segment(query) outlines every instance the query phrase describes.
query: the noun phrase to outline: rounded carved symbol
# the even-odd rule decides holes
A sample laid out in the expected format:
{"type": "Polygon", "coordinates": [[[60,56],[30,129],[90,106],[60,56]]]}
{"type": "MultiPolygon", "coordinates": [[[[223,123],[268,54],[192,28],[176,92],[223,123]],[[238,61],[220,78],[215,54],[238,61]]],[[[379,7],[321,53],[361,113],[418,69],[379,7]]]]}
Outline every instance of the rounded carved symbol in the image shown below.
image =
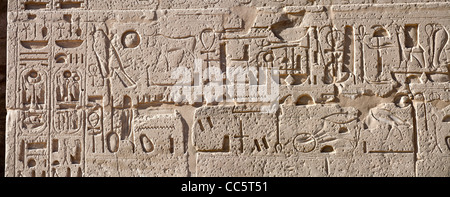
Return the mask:
{"type": "Polygon", "coordinates": [[[140,139],[143,151],[146,153],[152,152],[154,150],[154,146],[152,142],[147,136],[143,134],[143,135],[140,136],[140,139]]]}
{"type": "Polygon", "coordinates": [[[133,48],[137,47],[140,43],[140,39],[139,34],[135,31],[131,30],[124,33],[122,37],[122,43],[125,48],[133,48]]]}
{"type": "Polygon", "coordinates": [[[29,159],[27,163],[28,167],[31,167],[29,168],[34,167],[36,166],[36,161],[32,158],[30,159],[29,159]]]}
{"type": "Polygon", "coordinates": [[[113,153],[117,152],[119,148],[119,137],[116,132],[112,132],[107,135],[107,147],[110,152],[113,153]]]}
{"type": "Polygon", "coordinates": [[[310,152],[314,150],[317,144],[316,139],[311,134],[307,133],[303,133],[299,134],[295,137],[293,142],[294,146],[295,149],[300,152],[306,153],[310,152]]]}
{"type": "Polygon", "coordinates": [[[88,118],[88,120],[89,124],[93,127],[96,127],[99,122],[100,118],[98,114],[95,112],[94,112],[90,114],[88,118]]]}
{"type": "Polygon", "coordinates": [[[69,71],[64,71],[63,75],[65,79],[66,78],[67,79],[71,77],[72,75],[73,74],[69,71]]]}
{"type": "Polygon", "coordinates": [[[35,84],[40,82],[41,81],[41,77],[39,73],[37,71],[33,70],[31,70],[27,75],[27,81],[31,84],[35,84]]]}
{"type": "Polygon", "coordinates": [[[93,75],[97,74],[98,68],[96,64],[93,64],[89,66],[88,70],[91,75],[93,75]]]}
{"type": "Polygon", "coordinates": [[[263,58],[265,62],[273,62],[274,61],[274,57],[273,57],[272,53],[267,53],[265,54],[264,54],[263,58]]]}
{"type": "Polygon", "coordinates": [[[209,29],[205,29],[201,34],[201,41],[204,48],[204,49],[209,50],[211,49],[216,39],[215,35],[213,31],[214,30],[209,29]]]}
{"type": "Polygon", "coordinates": [[[75,82],[80,80],[80,76],[75,72],[73,75],[73,79],[72,77],[73,81],[75,81],[75,82]]]}

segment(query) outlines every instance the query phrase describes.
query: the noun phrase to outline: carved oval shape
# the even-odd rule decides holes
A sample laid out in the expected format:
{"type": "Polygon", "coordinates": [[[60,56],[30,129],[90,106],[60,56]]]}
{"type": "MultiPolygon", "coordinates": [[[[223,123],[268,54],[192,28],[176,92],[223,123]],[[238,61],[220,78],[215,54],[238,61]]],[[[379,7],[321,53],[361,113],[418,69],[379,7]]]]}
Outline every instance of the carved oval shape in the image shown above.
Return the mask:
{"type": "Polygon", "coordinates": [[[96,75],[98,70],[98,66],[97,68],[98,65],[94,64],[92,64],[88,67],[88,71],[90,75],[96,75]]]}
{"type": "Polygon", "coordinates": [[[79,27],[76,31],[76,35],[79,36],[81,36],[82,31],[79,27]]]}
{"type": "Polygon", "coordinates": [[[122,43],[125,48],[136,48],[140,43],[140,38],[139,34],[135,31],[134,30],[130,30],[126,32],[122,35],[122,43]]]}
{"type": "Polygon", "coordinates": [[[151,140],[145,135],[141,135],[140,138],[141,145],[144,152],[147,153],[152,152],[154,150],[154,146],[151,140]]]}
{"type": "Polygon", "coordinates": [[[48,31],[47,27],[43,27],[41,30],[42,37],[46,37],[48,33],[48,31]]]}
{"type": "Polygon", "coordinates": [[[28,167],[31,167],[29,168],[36,166],[36,161],[33,159],[29,159],[27,163],[28,167]]]}
{"type": "Polygon", "coordinates": [[[214,30],[209,29],[205,29],[201,34],[201,40],[203,47],[207,50],[211,49],[215,41],[215,35],[213,31],[214,30]]]}
{"type": "Polygon", "coordinates": [[[314,101],[312,97],[308,95],[300,95],[302,96],[298,97],[296,104],[297,105],[310,105],[314,104],[314,101]]]}
{"type": "Polygon", "coordinates": [[[358,29],[358,33],[363,36],[364,36],[366,32],[365,31],[365,27],[362,25],[360,25],[358,29]]]}
{"type": "Polygon", "coordinates": [[[89,115],[88,120],[89,124],[93,127],[97,126],[97,123],[98,125],[100,119],[99,115],[95,112],[93,112],[89,115]]]}
{"type": "Polygon", "coordinates": [[[110,152],[113,153],[117,152],[119,148],[119,137],[116,132],[112,132],[107,135],[107,147],[110,152]]]}
{"type": "Polygon", "coordinates": [[[313,151],[316,147],[317,143],[316,140],[313,135],[312,135],[308,133],[301,133],[296,136],[293,141],[295,149],[300,152],[307,153],[313,151]]]}
{"type": "Polygon", "coordinates": [[[51,165],[54,166],[60,165],[60,162],[58,160],[54,160],[56,161],[53,161],[51,165]]]}
{"type": "Polygon", "coordinates": [[[263,58],[265,62],[273,62],[274,58],[272,53],[267,53],[265,54],[264,54],[263,58]]]}
{"type": "Polygon", "coordinates": [[[322,153],[330,153],[334,152],[334,148],[332,146],[328,145],[327,145],[323,147],[322,147],[320,151],[322,153]]]}

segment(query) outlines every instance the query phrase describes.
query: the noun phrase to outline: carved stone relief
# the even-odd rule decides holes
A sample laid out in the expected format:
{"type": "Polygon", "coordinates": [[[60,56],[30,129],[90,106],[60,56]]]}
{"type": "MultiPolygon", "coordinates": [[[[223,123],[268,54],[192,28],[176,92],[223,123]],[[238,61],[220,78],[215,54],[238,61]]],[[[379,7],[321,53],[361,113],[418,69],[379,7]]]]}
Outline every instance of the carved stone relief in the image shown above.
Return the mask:
{"type": "Polygon", "coordinates": [[[449,70],[450,66],[449,14],[450,2],[363,4],[340,1],[333,5],[320,1],[251,1],[178,0],[172,1],[141,0],[119,1],[93,0],[10,0],[8,16],[8,60],[6,176],[84,177],[97,176],[450,176],[450,133],[445,125],[450,124],[449,70]]]}

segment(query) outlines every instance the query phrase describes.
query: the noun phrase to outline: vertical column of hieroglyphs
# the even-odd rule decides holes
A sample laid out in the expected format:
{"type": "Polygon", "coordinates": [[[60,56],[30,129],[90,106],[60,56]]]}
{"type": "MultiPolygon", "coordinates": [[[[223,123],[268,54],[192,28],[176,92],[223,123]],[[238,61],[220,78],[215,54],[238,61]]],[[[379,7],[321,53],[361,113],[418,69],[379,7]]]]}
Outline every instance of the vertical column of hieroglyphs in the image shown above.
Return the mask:
{"type": "Polygon", "coordinates": [[[9,57],[8,87],[16,89],[8,92],[8,120],[8,143],[15,143],[8,146],[7,176],[81,176],[84,166],[84,150],[83,127],[85,114],[83,109],[84,89],[84,84],[86,24],[82,14],[64,11],[69,8],[76,10],[84,8],[84,1],[28,1],[23,0],[14,2],[10,1],[9,24],[11,28],[10,33],[8,53],[9,57]],[[11,11],[14,7],[17,10],[11,11]]]}
{"type": "Polygon", "coordinates": [[[13,150],[15,155],[9,155],[7,165],[14,165],[12,171],[7,170],[6,174],[17,176],[48,176],[50,164],[50,153],[49,149],[50,145],[51,121],[51,88],[52,68],[53,62],[51,57],[53,53],[52,16],[52,12],[43,12],[43,10],[50,10],[53,6],[50,1],[36,2],[37,3],[20,1],[14,3],[18,4],[17,12],[9,14],[9,19],[14,21],[13,31],[9,31],[15,36],[15,40],[9,40],[13,47],[9,52],[9,71],[15,70],[14,76],[10,76],[13,72],[9,73],[9,79],[14,79],[8,82],[8,86],[14,86],[14,92],[9,92],[9,96],[14,102],[7,107],[13,107],[14,111],[10,111],[8,115],[9,126],[8,141],[13,141],[13,146],[7,147],[13,150]]]}
{"type": "Polygon", "coordinates": [[[53,46],[52,84],[51,88],[52,96],[52,109],[51,120],[52,130],[50,136],[50,169],[51,176],[81,176],[85,166],[84,162],[85,132],[86,113],[83,108],[85,105],[86,62],[87,28],[85,12],[75,12],[77,11],[66,12],[61,9],[53,13],[52,20],[52,35],[55,40],[53,46]]]}

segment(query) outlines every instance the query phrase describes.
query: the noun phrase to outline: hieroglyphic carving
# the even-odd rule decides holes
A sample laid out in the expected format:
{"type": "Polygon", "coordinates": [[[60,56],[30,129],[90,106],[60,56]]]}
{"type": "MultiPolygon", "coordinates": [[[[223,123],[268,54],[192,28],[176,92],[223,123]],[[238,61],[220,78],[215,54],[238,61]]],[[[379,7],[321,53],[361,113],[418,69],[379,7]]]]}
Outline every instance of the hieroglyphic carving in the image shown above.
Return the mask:
{"type": "Polygon", "coordinates": [[[196,113],[196,117],[193,129],[194,140],[194,144],[200,152],[228,152],[236,154],[266,154],[276,152],[276,146],[278,143],[278,134],[275,114],[261,113],[256,109],[239,109],[239,107],[230,107],[218,109],[217,107],[211,108],[199,109],[196,113]],[[255,129],[259,132],[256,132],[252,129],[255,129]]]}
{"type": "Polygon", "coordinates": [[[413,138],[414,128],[413,111],[409,97],[406,95],[399,95],[397,98],[396,103],[385,103],[370,110],[368,115],[365,120],[365,125],[367,134],[363,133],[362,138],[366,137],[370,139],[369,143],[363,139],[364,147],[364,152],[372,153],[377,152],[413,152],[414,148],[412,140],[413,138]],[[373,140],[378,139],[380,140],[373,140]]]}
{"type": "Polygon", "coordinates": [[[43,109],[47,109],[49,104],[48,99],[49,90],[48,77],[46,73],[37,69],[26,69],[21,73],[20,88],[19,86],[21,99],[20,104],[23,108],[35,110],[43,109]]]}
{"type": "Polygon", "coordinates": [[[85,134],[86,148],[86,152],[97,153],[102,153],[105,151],[104,136],[105,136],[104,132],[104,128],[103,121],[104,119],[102,103],[102,97],[100,96],[96,97],[91,95],[88,99],[86,114],[86,130],[85,134]]]}
{"type": "Polygon", "coordinates": [[[106,167],[111,171],[110,167],[119,169],[114,176],[120,176],[121,172],[135,176],[187,176],[187,170],[186,158],[185,129],[181,117],[179,113],[169,110],[162,110],[158,111],[148,110],[139,110],[133,109],[130,114],[130,110],[119,110],[114,121],[121,121],[113,124],[121,127],[114,128],[110,133],[101,132],[101,128],[92,128],[90,125],[101,124],[98,120],[97,113],[92,112],[89,122],[91,130],[89,136],[92,140],[89,144],[89,153],[86,157],[86,162],[90,163],[86,170],[94,176],[99,176],[109,172],[101,168],[106,163],[114,163],[114,166],[106,167]],[[123,124],[126,120],[128,125],[123,124]],[[133,115],[131,117],[125,115],[133,115]],[[127,163],[127,165],[122,164],[127,163]]]}
{"type": "MultiPolygon", "coordinates": [[[[125,73],[124,68],[115,48],[111,43],[104,30],[102,29],[97,29],[93,35],[94,39],[94,49],[100,68],[101,72],[101,76],[105,79],[111,79],[116,73],[124,85],[126,87],[130,86],[135,85],[134,81],[125,73]]],[[[123,40],[125,45],[126,41],[130,46],[135,44],[127,42],[133,42],[134,41],[127,41],[123,40]]]]}
{"type": "Polygon", "coordinates": [[[49,145],[48,140],[43,137],[37,137],[33,138],[27,137],[19,137],[19,142],[17,146],[18,153],[16,161],[17,162],[16,169],[16,176],[22,177],[44,177],[48,176],[48,147],[49,145]]]}
{"type": "MultiPolygon", "coordinates": [[[[51,107],[50,95],[51,91],[51,60],[50,56],[51,52],[51,22],[46,20],[52,16],[49,14],[37,13],[22,14],[18,21],[18,39],[14,42],[18,42],[17,49],[19,55],[17,60],[16,73],[16,106],[18,110],[15,112],[16,116],[17,126],[14,138],[19,142],[14,145],[19,156],[15,159],[18,165],[15,166],[14,172],[15,176],[48,176],[49,156],[49,152],[48,148],[50,144],[48,137],[51,127],[50,121],[52,116],[49,111],[51,107]]],[[[33,4],[25,4],[29,6],[33,4]]]]}

